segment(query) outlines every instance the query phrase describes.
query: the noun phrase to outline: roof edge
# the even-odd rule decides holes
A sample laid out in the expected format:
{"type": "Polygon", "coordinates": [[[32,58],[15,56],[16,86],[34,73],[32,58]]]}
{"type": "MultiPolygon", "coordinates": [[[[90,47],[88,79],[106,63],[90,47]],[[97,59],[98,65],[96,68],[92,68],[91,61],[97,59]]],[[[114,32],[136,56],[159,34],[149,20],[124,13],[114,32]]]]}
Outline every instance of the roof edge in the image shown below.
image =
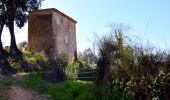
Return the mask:
{"type": "Polygon", "coordinates": [[[75,23],[77,23],[77,21],[67,15],[55,8],[49,8],[45,9],[42,9],[34,11],[29,11],[29,13],[39,12],[44,11],[48,11],[48,10],[56,12],[62,15],[63,16],[64,16],[70,20],[71,21],[75,23]]]}

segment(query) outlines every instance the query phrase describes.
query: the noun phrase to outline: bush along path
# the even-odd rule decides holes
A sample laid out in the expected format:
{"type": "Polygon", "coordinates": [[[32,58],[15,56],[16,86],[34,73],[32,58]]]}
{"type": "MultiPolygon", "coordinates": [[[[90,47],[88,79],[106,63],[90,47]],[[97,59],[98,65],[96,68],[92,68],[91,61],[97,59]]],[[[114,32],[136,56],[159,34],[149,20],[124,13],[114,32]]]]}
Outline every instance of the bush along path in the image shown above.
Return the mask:
{"type": "Polygon", "coordinates": [[[26,89],[21,85],[24,85],[20,82],[23,82],[20,80],[22,80],[27,76],[16,75],[4,76],[0,75],[0,100],[50,100],[48,99],[43,95],[41,95],[34,93],[31,91],[27,89],[26,89]]]}

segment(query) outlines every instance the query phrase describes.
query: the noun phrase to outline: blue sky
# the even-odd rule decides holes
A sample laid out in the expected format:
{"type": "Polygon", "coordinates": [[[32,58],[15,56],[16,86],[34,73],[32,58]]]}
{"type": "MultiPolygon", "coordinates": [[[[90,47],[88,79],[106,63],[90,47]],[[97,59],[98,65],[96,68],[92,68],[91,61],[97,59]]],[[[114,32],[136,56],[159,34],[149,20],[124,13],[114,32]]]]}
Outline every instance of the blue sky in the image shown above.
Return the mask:
{"type": "MultiPolygon", "coordinates": [[[[47,8],[55,8],[66,14],[74,19],[78,22],[76,26],[77,32],[77,45],[78,51],[82,51],[87,48],[92,46],[92,42],[94,35],[93,33],[102,34],[108,34],[111,28],[107,27],[109,24],[116,23],[123,23],[123,24],[131,26],[131,28],[127,34],[126,35],[130,37],[137,37],[137,41],[142,43],[145,44],[145,41],[148,41],[155,46],[159,48],[167,49],[170,48],[170,27],[169,29],[170,23],[170,11],[169,13],[170,8],[169,3],[170,5],[170,0],[45,0],[42,5],[42,9],[47,8]],[[148,30],[145,32],[146,28],[148,30]]],[[[28,35],[27,29],[28,25],[26,24],[24,28],[21,29],[23,30],[17,29],[15,30],[17,42],[20,42],[24,40],[27,40],[27,33],[28,35]]],[[[9,45],[10,37],[7,29],[5,29],[3,33],[2,39],[4,43],[4,45],[9,45]]]]}

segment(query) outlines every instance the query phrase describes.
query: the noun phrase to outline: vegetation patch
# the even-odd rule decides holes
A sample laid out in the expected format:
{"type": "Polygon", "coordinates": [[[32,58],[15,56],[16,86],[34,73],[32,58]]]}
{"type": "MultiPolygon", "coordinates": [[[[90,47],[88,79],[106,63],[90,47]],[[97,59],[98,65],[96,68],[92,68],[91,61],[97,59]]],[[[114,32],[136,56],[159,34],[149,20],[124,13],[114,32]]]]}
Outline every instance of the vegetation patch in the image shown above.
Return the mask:
{"type": "Polygon", "coordinates": [[[12,83],[12,79],[3,79],[5,80],[0,80],[0,90],[5,90],[9,88],[10,85],[11,87],[12,83]]]}
{"type": "Polygon", "coordinates": [[[5,59],[1,60],[0,65],[1,65],[0,68],[0,73],[8,74],[20,72],[33,72],[40,71],[51,70],[50,63],[43,52],[34,53],[30,51],[24,51],[23,50],[22,55],[18,55],[17,57],[7,56],[3,58],[5,59]]]}
{"type": "Polygon", "coordinates": [[[0,95],[0,100],[5,100],[5,98],[1,96],[0,95]]]}
{"type": "Polygon", "coordinates": [[[44,94],[52,100],[94,100],[95,96],[94,98],[93,91],[92,82],[84,81],[71,80],[67,80],[60,82],[56,84],[54,84],[48,81],[43,80],[45,73],[39,73],[35,74],[31,74],[30,77],[25,80],[25,86],[30,89],[38,93],[43,94],[44,94]]]}

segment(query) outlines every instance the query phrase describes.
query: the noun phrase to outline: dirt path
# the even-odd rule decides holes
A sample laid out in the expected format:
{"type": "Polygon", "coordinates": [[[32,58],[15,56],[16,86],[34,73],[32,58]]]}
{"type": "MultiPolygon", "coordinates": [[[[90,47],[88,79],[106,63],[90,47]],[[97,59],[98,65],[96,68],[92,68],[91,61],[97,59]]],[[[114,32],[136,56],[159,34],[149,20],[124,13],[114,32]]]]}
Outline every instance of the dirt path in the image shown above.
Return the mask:
{"type": "Polygon", "coordinates": [[[8,98],[6,99],[11,100],[36,100],[38,99],[34,97],[36,96],[34,95],[29,91],[22,88],[18,86],[13,86],[9,87],[11,88],[8,92],[8,98]]]}
{"type": "MultiPolygon", "coordinates": [[[[24,88],[16,84],[15,85],[15,81],[13,84],[9,86],[9,88],[3,91],[4,90],[0,90],[0,96],[2,96],[6,99],[4,100],[48,100],[45,96],[41,95],[37,95],[37,94],[31,92],[31,91],[24,88]]],[[[23,77],[19,76],[15,76],[12,78],[17,79],[23,79],[23,77]]],[[[2,79],[4,78],[1,74],[0,79],[0,80],[4,80],[2,79]]]]}

